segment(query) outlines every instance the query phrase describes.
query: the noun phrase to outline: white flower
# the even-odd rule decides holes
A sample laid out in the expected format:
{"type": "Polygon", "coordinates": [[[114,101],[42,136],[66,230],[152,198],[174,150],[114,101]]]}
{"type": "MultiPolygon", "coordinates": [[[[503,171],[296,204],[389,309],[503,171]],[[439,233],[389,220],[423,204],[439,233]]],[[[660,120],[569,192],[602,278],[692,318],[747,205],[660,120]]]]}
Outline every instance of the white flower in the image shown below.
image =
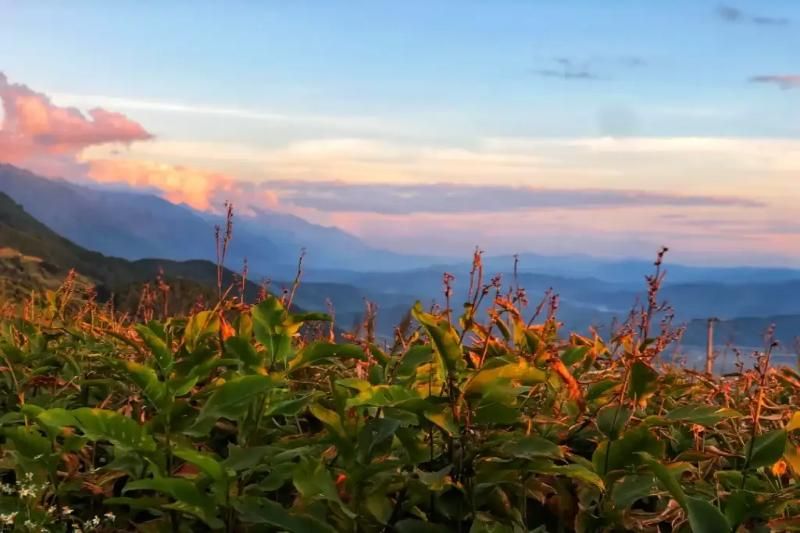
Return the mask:
{"type": "Polygon", "coordinates": [[[113,521],[114,521],[116,517],[114,513],[109,511],[110,512],[105,513],[105,515],[104,515],[108,520],[113,521]]]}
{"type": "Polygon", "coordinates": [[[38,460],[42,458],[43,456],[43,454],[39,454],[37,455],[32,459],[37,460],[38,460]]]}
{"type": "Polygon", "coordinates": [[[49,514],[53,514],[55,513],[57,509],[56,506],[49,506],[46,512],[49,514]]]}
{"type": "Polygon", "coordinates": [[[0,481],[0,492],[4,493],[5,494],[12,494],[15,492],[15,488],[12,486],[8,484],[2,483],[0,481]]]}
{"type": "Polygon", "coordinates": [[[30,482],[31,481],[33,480],[34,474],[31,472],[27,472],[25,475],[25,480],[30,482]]]}
{"type": "Polygon", "coordinates": [[[65,515],[70,515],[72,512],[73,514],[73,509],[68,506],[63,506],[62,509],[62,513],[65,515]]]}
{"type": "Polygon", "coordinates": [[[26,520],[23,525],[24,525],[25,528],[32,529],[36,527],[36,524],[30,520],[26,520]]]}
{"type": "Polygon", "coordinates": [[[23,498],[28,497],[33,497],[37,494],[32,489],[27,486],[22,486],[19,491],[19,496],[23,498]]]}
{"type": "Polygon", "coordinates": [[[13,513],[4,514],[0,514],[0,523],[4,524],[5,525],[12,525],[14,522],[15,518],[18,513],[16,512],[11,512],[13,513]]]}

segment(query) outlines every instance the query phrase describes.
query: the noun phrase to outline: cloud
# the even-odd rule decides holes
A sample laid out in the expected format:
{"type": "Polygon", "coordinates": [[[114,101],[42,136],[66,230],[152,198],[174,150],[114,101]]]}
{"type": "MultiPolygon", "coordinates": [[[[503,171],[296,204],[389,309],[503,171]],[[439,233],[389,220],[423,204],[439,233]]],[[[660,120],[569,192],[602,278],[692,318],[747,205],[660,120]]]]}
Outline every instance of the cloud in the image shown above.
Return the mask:
{"type": "Polygon", "coordinates": [[[595,68],[599,66],[604,70],[616,70],[620,68],[632,69],[645,66],[647,62],[644,58],[633,55],[623,56],[599,56],[580,59],[565,57],[558,57],[550,59],[554,66],[534,70],[533,73],[541,77],[556,78],[567,80],[587,81],[609,79],[607,75],[596,72],[595,68]]]}
{"type": "Polygon", "coordinates": [[[0,131],[0,161],[22,166],[46,175],[55,176],[82,174],[86,167],[77,159],[81,152],[88,147],[113,143],[126,145],[136,141],[150,140],[154,137],[140,125],[121,114],[98,108],[90,109],[87,115],[74,108],[55,106],[46,95],[35,92],[25,85],[9,83],[5,75],[0,72],[0,99],[4,110],[2,127],[0,131]]]}
{"type": "Polygon", "coordinates": [[[388,184],[351,184],[340,182],[318,182],[311,187],[305,182],[279,181],[270,183],[270,188],[278,194],[283,202],[306,208],[332,212],[364,212],[388,214],[503,212],[511,210],[558,209],[583,209],[589,207],[667,206],[672,207],[763,207],[762,203],[747,199],[705,195],[684,195],[634,190],[604,189],[564,189],[518,186],[508,186],[462,185],[453,183],[392,185],[388,184]]]}
{"type": "Polygon", "coordinates": [[[237,180],[223,173],[147,161],[101,159],[88,161],[90,178],[98,183],[109,184],[123,184],[132,188],[151,190],[173,203],[184,204],[201,211],[220,211],[225,201],[230,201],[245,211],[254,208],[276,208],[278,204],[278,196],[264,185],[237,180]]]}
{"type": "Polygon", "coordinates": [[[325,127],[335,130],[383,131],[387,128],[376,117],[362,116],[341,116],[274,112],[261,109],[191,104],[177,102],[145,100],[101,95],[90,95],[63,93],[56,93],[52,95],[57,101],[77,105],[101,105],[117,109],[130,110],[138,110],[187,115],[203,115],[270,123],[325,127]]]}
{"type": "Polygon", "coordinates": [[[763,26],[786,26],[792,22],[787,18],[781,17],[775,17],[752,14],[731,6],[726,5],[722,5],[718,7],[716,12],[719,18],[730,23],[750,23],[763,26]]]}
{"type": "Polygon", "coordinates": [[[784,90],[800,88],[800,75],[794,74],[796,75],[764,75],[751,77],[749,82],[756,83],[773,84],[784,90]]]}
{"type": "Polygon", "coordinates": [[[590,62],[578,63],[570,58],[555,58],[554,62],[558,64],[560,68],[549,68],[534,70],[534,73],[542,77],[554,78],[558,78],[566,80],[581,80],[585,81],[602,79],[602,78],[590,70],[590,62]]]}

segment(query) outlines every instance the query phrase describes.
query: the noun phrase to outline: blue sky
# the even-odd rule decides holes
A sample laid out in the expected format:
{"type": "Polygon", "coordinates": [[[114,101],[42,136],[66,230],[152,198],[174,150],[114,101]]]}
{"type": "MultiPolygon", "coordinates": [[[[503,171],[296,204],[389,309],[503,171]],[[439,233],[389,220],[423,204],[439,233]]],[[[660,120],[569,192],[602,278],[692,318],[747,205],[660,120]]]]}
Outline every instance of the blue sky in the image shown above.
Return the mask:
{"type": "MultiPolygon", "coordinates": [[[[585,251],[613,256],[637,242],[645,255],[662,240],[684,242],[686,260],[798,263],[800,234],[791,217],[779,213],[800,204],[796,175],[800,170],[800,77],[800,4],[794,1],[742,2],[573,2],[512,0],[445,2],[117,2],[0,3],[0,69],[10,80],[48,97],[54,106],[99,107],[120,113],[144,127],[154,138],[126,144],[98,143],[75,155],[82,162],[104,160],[101,182],[113,181],[110,160],[122,161],[118,171],[133,174],[134,160],[148,163],[135,180],[119,175],[119,181],[152,188],[177,201],[185,200],[175,183],[197,195],[213,195],[221,174],[231,195],[237,182],[261,183],[273,207],[292,211],[317,222],[338,225],[372,242],[412,251],[447,246],[447,252],[462,252],[477,243],[504,253],[519,245],[519,221],[544,224],[557,215],[564,223],[530,245],[550,252],[585,251]],[[588,237],[575,206],[550,207],[544,220],[540,204],[515,211],[507,226],[485,230],[487,219],[470,217],[468,201],[461,214],[409,213],[405,231],[396,231],[398,213],[325,210],[319,203],[297,202],[299,190],[315,182],[365,185],[386,204],[398,194],[385,184],[416,186],[423,195],[431,182],[476,187],[475,203],[483,186],[636,191],[755,199],[760,207],[742,208],[723,201],[704,206],[669,203],[651,207],[644,214],[634,205],[604,207],[591,218],[607,215],[614,219],[588,237]],[[441,243],[426,236],[430,223],[448,227],[456,236],[441,243]],[[154,165],[181,166],[181,179],[153,174],[154,165]],[[686,227],[665,228],[658,220],[679,220],[686,220],[686,227]]],[[[364,195],[364,187],[327,186],[325,195],[364,195]]]]}

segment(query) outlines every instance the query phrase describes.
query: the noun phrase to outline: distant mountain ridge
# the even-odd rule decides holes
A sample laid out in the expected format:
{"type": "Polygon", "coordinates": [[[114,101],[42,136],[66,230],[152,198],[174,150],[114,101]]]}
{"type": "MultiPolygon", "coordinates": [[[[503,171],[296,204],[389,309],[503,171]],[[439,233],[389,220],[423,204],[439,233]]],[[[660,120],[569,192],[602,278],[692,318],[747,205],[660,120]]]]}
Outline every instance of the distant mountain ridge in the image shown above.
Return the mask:
{"type": "MultiPolygon", "coordinates": [[[[77,244],[91,250],[126,259],[161,258],[174,260],[215,259],[214,226],[224,222],[220,216],[196,211],[184,205],[176,205],[150,194],[94,188],[62,180],[45,178],[11,165],[0,163],[0,190],[20,204],[35,218],[77,244]]],[[[260,209],[255,216],[237,215],[235,219],[235,237],[230,247],[229,265],[241,265],[246,257],[253,273],[287,278],[292,275],[302,249],[308,250],[307,264],[313,268],[334,268],[361,270],[394,270],[429,264],[430,258],[409,256],[372,248],[356,237],[336,228],[315,225],[293,215],[260,209]]]]}

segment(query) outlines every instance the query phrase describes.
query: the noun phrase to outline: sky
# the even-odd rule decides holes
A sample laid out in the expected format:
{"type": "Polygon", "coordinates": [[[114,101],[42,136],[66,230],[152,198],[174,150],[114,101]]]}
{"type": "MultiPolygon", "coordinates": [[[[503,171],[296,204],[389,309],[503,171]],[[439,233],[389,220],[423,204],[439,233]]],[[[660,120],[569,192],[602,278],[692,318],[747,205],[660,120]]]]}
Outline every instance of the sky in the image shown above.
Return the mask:
{"type": "Polygon", "coordinates": [[[291,212],[316,223],[337,226],[378,247],[404,252],[467,256],[476,244],[489,253],[584,253],[607,257],[650,257],[660,245],[669,245],[675,258],[687,263],[800,265],[800,4],[794,0],[721,2],[563,1],[526,0],[265,2],[0,2],[0,98],[3,102],[0,159],[52,177],[152,191],[174,202],[213,212],[229,199],[245,217],[251,207],[291,212]]]}

